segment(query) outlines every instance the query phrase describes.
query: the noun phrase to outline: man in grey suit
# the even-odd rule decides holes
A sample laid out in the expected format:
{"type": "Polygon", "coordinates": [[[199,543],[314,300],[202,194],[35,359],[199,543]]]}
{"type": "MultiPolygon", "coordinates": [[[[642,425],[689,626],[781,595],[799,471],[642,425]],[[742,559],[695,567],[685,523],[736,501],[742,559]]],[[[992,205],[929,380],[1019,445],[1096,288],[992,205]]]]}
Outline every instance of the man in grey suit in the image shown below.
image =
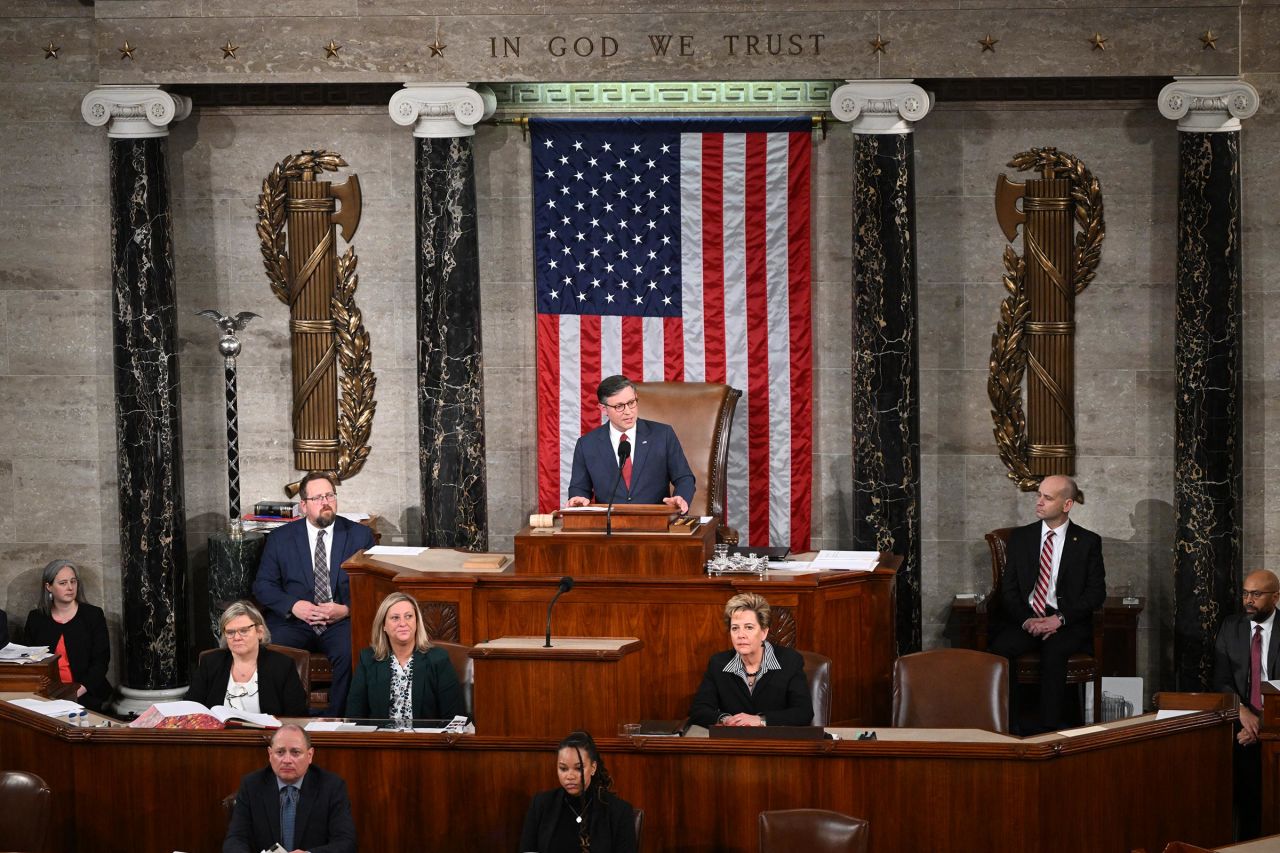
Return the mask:
{"type": "Polygon", "coordinates": [[[1235,694],[1239,700],[1239,719],[1234,748],[1234,762],[1236,821],[1236,838],[1242,840],[1256,837],[1260,834],[1261,782],[1261,761],[1258,734],[1262,711],[1261,684],[1280,675],[1280,632],[1274,631],[1276,607],[1280,597],[1280,581],[1271,571],[1261,570],[1250,573],[1245,579],[1242,594],[1243,613],[1230,615],[1222,622],[1215,645],[1215,662],[1212,687],[1217,691],[1235,694]]]}
{"type": "Polygon", "coordinates": [[[268,748],[269,766],[246,775],[241,781],[222,853],[251,853],[272,848],[277,843],[291,853],[356,853],[356,833],[345,782],[338,776],[312,765],[314,750],[306,733],[300,726],[289,724],[276,731],[268,748]]]}

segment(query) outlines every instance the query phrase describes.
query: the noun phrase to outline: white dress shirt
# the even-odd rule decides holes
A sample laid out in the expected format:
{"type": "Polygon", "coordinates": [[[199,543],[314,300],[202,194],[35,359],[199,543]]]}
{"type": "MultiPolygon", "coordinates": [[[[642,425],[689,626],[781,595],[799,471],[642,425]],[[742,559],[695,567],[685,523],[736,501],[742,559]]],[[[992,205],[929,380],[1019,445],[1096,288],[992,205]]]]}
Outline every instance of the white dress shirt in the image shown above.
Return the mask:
{"type": "Polygon", "coordinates": [[[618,449],[621,440],[621,436],[625,434],[631,446],[631,459],[634,460],[636,448],[635,427],[623,432],[618,430],[611,422],[609,431],[611,443],[614,451],[614,458],[617,459],[618,449]]]}
{"type": "MultiPolygon", "coordinates": [[[[324,538],[324,545],[326,552],[326,563],[328,567],[331,581],[330,585],[331,589],[334,570],[332,555],[334,523],[323,529],[327,532],[324,538]]],[[[303,521],[306,526],[308,538],[308,552],[314,570],[314,556],[316,548],[317,537],[321,528],[315,527],[309,520],[303,521]]]]}
{"type": "MultiPolygon", "coordinates": [[[[1067,519],[1057,528],[1052,530],[1054,535],[1052,559],[1052,568],[1045,603],[1046,607],[1057,609],[1056,585],[1058,580],[1060,563],[1067,532],[1070,523],[1067,519]]],[[[1045,540],[1051,529],[1047,522],[1042,522],[1040,540],[1040,548],[1036,554],[1037,579],[1039,575],[1039,561],[1044,545],[1045,540]]],[[[1029,605],[1033,603],[1035,594],[1034,587],[1027,600],[1029,605]]]]}

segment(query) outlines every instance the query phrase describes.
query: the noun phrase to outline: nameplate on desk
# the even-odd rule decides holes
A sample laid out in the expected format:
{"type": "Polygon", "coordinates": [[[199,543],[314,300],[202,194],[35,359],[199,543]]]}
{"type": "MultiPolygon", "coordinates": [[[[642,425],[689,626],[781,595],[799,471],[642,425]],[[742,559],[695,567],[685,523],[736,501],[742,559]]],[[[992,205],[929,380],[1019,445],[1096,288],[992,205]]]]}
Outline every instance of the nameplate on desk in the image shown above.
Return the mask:
{"type": "Polygon", "coordinates": [[[710,739],[773,740],[811,741],[824,740],[826,730],[820,726],[736,726],[714,725],[707,729],[710,739]]]}

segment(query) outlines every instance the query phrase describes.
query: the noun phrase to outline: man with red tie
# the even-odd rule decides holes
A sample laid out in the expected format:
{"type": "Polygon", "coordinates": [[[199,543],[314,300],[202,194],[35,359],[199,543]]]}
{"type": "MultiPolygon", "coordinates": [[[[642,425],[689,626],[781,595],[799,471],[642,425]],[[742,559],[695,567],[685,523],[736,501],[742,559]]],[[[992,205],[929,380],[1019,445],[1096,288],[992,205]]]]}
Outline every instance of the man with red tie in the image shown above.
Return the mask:
{"type": "Polygon", "coordinates": [[[638,418],[639,403],[635,385],[624,376],[616,375],[602,380],[597,390],[597,397],[607,423],[581,436],[576,444],[568,493],[568,506],[586,506],[590,501],[645,504],[665,503],[686,514],[695,490],[695,479],[674,430],[667,424],[638,418]]]}
{"type": "Polygon", "coordinates": [[[1239,717],[1235,746],[1234,762],[1236,813],[1236,838],[1242,841],[1260,835],[1261,767],[1258,733],[1262,709],[1261,687],[1263,682],[1276,678],[1280,671],[1280,634],[1274,630],[1276,606],[1280,598],[1280,581],[1271,571],[1261,570],[1250,573],[1245,579],[1242,593],[1243,613],[1228,616],[1221,625],[1215,645],[1215,663],[1212,686],[1217,691],[1236,694],[1239,700],[1239,717]]]}
{"type": "Polygon", "coordinates": [[[1040,726],[1045,732],[1060,729],[1068,659],[1072,653],[1092,653],[1093,614],[1106,600],[1105,573],[1100,536],[1068,520],[1070,510],[1081,497],[1074,479],[1054,474],[1044,478],[1039,486],[1036,503],[1038,522],[1015,529],[1008,540],[1006,565],[1001,582],[1002,607],[1008,622],[995,637],[989,651],[1010,658],[1012,675],[1017,656],[1034,651],[1040,655],[1040,726]]]}

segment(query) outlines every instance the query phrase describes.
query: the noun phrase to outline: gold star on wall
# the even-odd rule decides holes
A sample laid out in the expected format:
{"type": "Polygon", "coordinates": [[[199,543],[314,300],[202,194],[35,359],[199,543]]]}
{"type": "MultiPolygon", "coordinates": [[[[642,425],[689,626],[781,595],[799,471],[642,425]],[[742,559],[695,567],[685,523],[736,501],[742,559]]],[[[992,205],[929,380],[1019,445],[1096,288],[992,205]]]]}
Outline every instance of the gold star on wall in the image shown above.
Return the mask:
{"type": "Polygon", "coordinates": [[[342,48],[342,46],[337,44],[332,38],[328,44],[323,47],[326,52],[326,58],[331,58],[336,57],[338,53],[342,48]]]}
{"type": "Polygon", "coordinates": [[[61,47],[56,45],[51,41],[44,49],[46,59],[57,59],[61,47]]]}
{"type": "Polygon", "coordinates": [[[443,57],[443,52],[447,45],[441,43],[438,35],[437,35],[434,42],[429,45],[431,52],[431,57],[443,57]]]}
{"type": "Polygon", "coordinates": [[[979,40],[979,43],[982,47],[982,52],[995,52],[995,44],[997,44],[999,40],[995,39],[988,33],[984,38],[979,40]]]}
{"type": "Polygon", "coordinates": [[[136,48],[131,46],[127,40],[126,40],[121,48],[117,48],[121,54],[121,60],[128,59],[132,61],[135,59],[133,55],[136,48]]]}
{"type": "Polygon", "coordinates": [[[223,53],[224,59],[235,58],[235,52],[240,48],[234,44],[229,39],[226,44],[220,48],[223,53]]]}
{"type": "Polygon", "coordinates": [[[887,40],[883,40],[880,34],[877,34],[875,40],[870,42],[869,43],[873,50],[873,53],[885,53],[887,46],[892,42],[887,40]]]}
{"type": "Polygon", "coordinates": [[[1202,50],[1216,50],[1216,43],[1218,36],[1214,35],[1211,30],[1206,30],[1206,32],[1199,38],[1203,45],[1202,50]]]}
{"type": "Polygon", "coordinates": [[[1097,50],[1106,51],[1106,43],[1109,39],[1103,36],[1099,33],[1095,32],[1092,38],[1089,40],[1092,46],[1092,50],[1097,50]]]}

